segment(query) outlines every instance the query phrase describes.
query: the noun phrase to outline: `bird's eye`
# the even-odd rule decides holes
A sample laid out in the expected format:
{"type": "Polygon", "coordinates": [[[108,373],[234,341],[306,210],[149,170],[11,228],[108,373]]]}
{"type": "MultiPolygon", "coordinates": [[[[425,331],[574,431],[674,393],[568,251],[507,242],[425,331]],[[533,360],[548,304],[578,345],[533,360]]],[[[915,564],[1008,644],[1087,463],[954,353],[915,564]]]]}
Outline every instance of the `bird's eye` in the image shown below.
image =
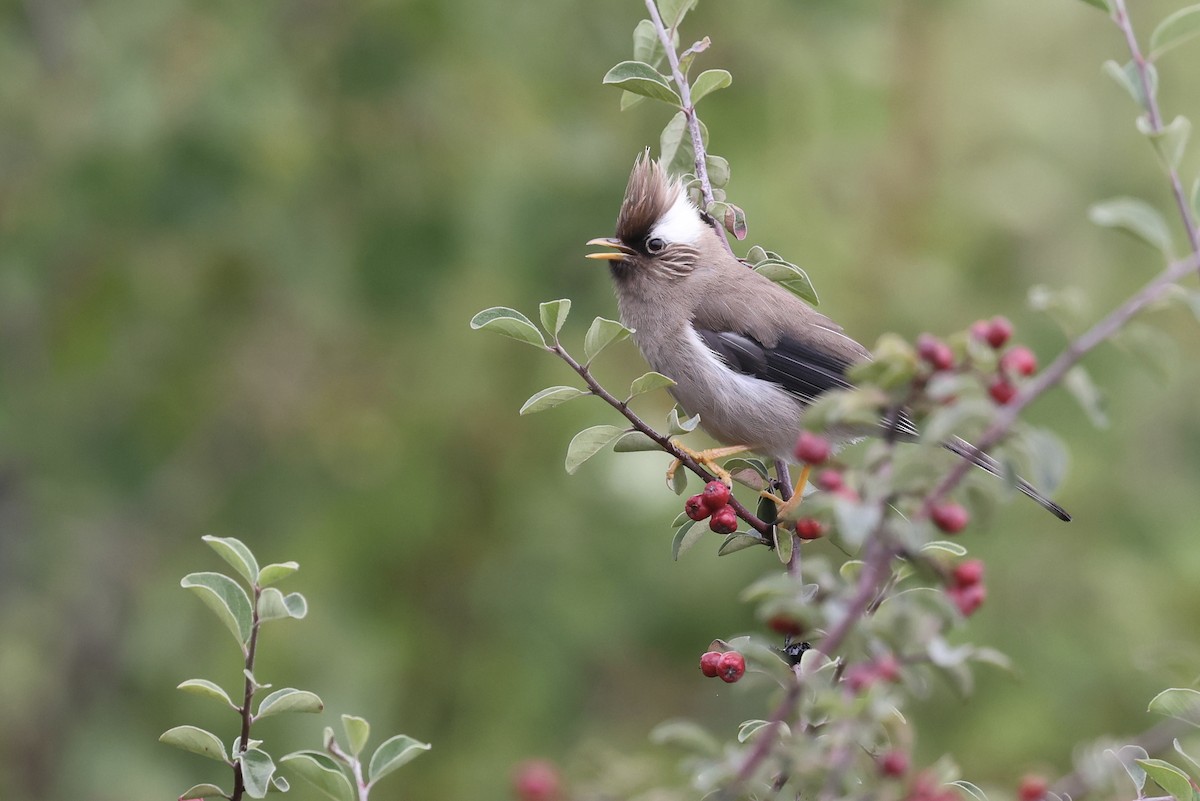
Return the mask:
{"type": "Polygon", "coordinates": [[[646,244],[647,251],[652,254],[660,252],[665,248],[666,244],[664,240],[658,237],[651,237],[647,239],[646,244]]]}

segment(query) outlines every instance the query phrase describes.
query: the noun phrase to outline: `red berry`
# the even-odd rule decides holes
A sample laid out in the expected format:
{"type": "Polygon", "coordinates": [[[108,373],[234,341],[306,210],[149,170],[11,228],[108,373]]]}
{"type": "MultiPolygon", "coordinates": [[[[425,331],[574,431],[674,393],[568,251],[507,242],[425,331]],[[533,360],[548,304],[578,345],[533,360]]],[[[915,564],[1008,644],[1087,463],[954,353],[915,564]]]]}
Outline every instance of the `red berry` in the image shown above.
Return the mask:
{"type": "Polygon", "coordinates": [[[1018,788],[1018,796],[1021,801],[1038,801],[1046,796],[1048,789],[1047,781],[1043,777],[1031,774],[1023,777],[1018,788]]]}
{"type": "Polygon", "coordinates": [[[710,651],[703,654],[700,659],[700,668],[703,675],[707,677],[716,677],[719,672],[719,664],[723,654],[720,652],[710,651]]]}
{"type": "Polygon", "coordinates": [[[518,765],[513,775],[513,792],[520,801],[551,801],[560,797],[560,779],[557,769],[552,763],[542,760],[531,760],[518,765]]]}
{"type": "Polygon", "coordinates": [[[691,520],[698,521],[706,519],[711,515],[711,511],[708,506],[702,494],[698,494],[689,498],[685,503],[685,513],[691,520]]]}
{"type": "Polygon", "coordinates": [[[919,336],[917,340],[917,349],[918,355],[936,370],[946,370],[954,367],[954,353],[947,344],[931,334],[925,333],[919,336]]]}
{"type": "Polygon", "coordinates": [[[974,322],[969,328],[971,336],[982,341],[986,341],[990,326],[989,321],[981,319],[974,322]]]}
{"type": "Polygon", "coordinates": [[[857,694],[861,693],[874,684],[879,677],[872,665],[860,664],[852,665],[846,670],[844,678],[850,690],[857,694]]]}
{"type": "Polygon", "coordinates": [[[779,614],[770,618],[767,622],[768,627],[780,635],[795,637],[801,636],[806,630],[804,624],[784,614],[779,614]]]}
{"type": "Polygon", "coordinates": [[[965,587],[954,587],[946,592],[964,617],[969,617],[980,607],[986,598],[986,588],[983,582],[965,587]]]}
{"type": "Polygon", "coordinates": [[[934,524],[943,532],[949,534],[956,534],[963,530],[969,521],[969,515],[966,509],[960,505],[953,503],[945,503],[934,507],[931,511],[931,518],[934,524]]]}
{"type": "Polygon", "coordinates": [[[887,653],[876,660],[874,664],[874,670],[879,679],[891,682],[898,682],[900,678],[900,663],[893,654],[887,653]]]}
{"type": "Polygon", "coordinates": [[[745,659],[738,651],[728,651],[721,655],[720,661],[718,667],[718,675],[725,683],[733,683],[739,680],[745,674],[745,659]]]}
{"type": "Polygon", "coordinates": [[[988,391],[992,399],[999,405],[1006,405],[1017,395],[1017,388],[1003,376],[996,376],[989,384],[988,391]]]}
{"type": "Polygon", "coordinates": [[[735,532],[738,526],[738,519],[735,510],[731,507],[727,505],[717,510],[713,513],[709,523],[710,529],[719,534],[729,534],[735,532]]]}
{"type": "Polygon", "coordinates": [[[1001,357],[1000,366],[1007,373],[1030,377],[1037,369],[1037,359],[1031,350],[1023,346],[1016,346],[1008,351],[1001,357]]]}
{"type": "Polygon", "coordinates": [[[885,776],[895,778],[903,776],[909,770],[909,760],[908,756],[905,752],[898,750],[891,750],[886,753],[879,759],[878,764],[880,772],[885,776]]]}
{"type": "Polygon", "coordinates": [[[1013,327],[1010,321],[1006,318],[1002,316],[996,316],[989,321],[985,337],[988,344],[997,349],[1003,346],[1011,337],[1013,333],[1013,327]]]}
{"type": "Polygon", "coordinates": [[[796,522],[796,532],[798,537],[803,540],[813,540],[821,538],[824,533],[824,527],[821,522],[813,518],[802,518],[796,522]]]}
{"type": "Polygon", "coordinates": [[[704,502],[710,510],[714,511],[727,505],[731,495],[730,488],[723,482],[719,480],[715,480],[707,483],[702,493],[704,502]]]}
{"type": "Polygon", "coordinates": [[[954,586],[964,588],[978,584],[982,581],[984,574],[984,563],[978,559],[968,559],[956,565],[953,571],[953,578],[954,586]]]}
{"type": "Polygon", "coordinates": [[[821,489],[827,491],[835,491],[844,487],[844,480],[840,471],[833,469],[827,469],[820,472],[817,477],[815,483],[821,489]]]}
{"type": "Polygon", "coordinates": [[[814,465],[823,463],[829,458],[831,450],[829,442],[824,437],[805,431],[800,434],[797,440],[794,453],[798,461],[814,465]]]}

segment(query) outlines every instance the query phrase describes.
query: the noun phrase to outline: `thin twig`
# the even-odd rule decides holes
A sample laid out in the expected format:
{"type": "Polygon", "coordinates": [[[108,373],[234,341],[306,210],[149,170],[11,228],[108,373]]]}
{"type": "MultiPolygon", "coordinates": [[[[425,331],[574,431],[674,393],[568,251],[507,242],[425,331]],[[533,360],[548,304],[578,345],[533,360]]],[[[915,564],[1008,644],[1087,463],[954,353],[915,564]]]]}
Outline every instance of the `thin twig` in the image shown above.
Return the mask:
{"type": "Polygon", "coordinates": [[[671,36],[663,22],[654,0],[645,0],[646,7],[664,49],[681,102],[681,111],[685,116],[693,148],[693,158],[696,176],[699,181],[704,203],[704,216],[717,233],[720,240],[730,255],[734,255],[723,229],[721,222],[709,215],[707,209],[715,200],[707,169],[707,156],[701,135],[700,123],[691,96],[690,85],[680,66],[679,60],[671,36]]]}
{"type": "MultiPolygon", "coordinates": [[[[1151,132],[1155,135],[1161,135],[1164,131],[1162,117],[1155,94],[1149,63],[1140,50],[1124,0],[1112,0],[1113,11],[1112,18],[1123,34],[1139,77],[1142,91],[1143,105],[1147,113],[1147,118],[1151,132]]],[[[1185,194],[1180,176],[1175,165],[1164,159],[1164,165],[1170,181],[1175,201],[1187,234],[1192,253],[1200,255],[1200,235],[1192,210],[1185,194]]]]}
{"type": "MultiPolygon", "coordinates": [[[[1060,383],[1070,369],[1095,347],[1109,339],[1139,312],[1160,297],[1170,287],[1200,265],[1200,253],[1188,258],[1174,262],[1087,331],[1069,344],[1049,366],[1024,386],[1010,403],[1000,408],[991,424],[977,440],[975,446],[977,453],[983,453],[1000,441],[1016,422],[1021,412],[1044,392],[1060,383]]],[[[971,468],[973,463],[964,459],[953,466],[926,498],[921,510],[916,513],[918,518],[927,517],[934,506],[956,487],[971,468]]]]}
{"type": "MultiPolygon", "coordinates": [[[[680,449],[667,437],[656,431],[631,410],[626,402],[616,398],[595,380],[587,366],[581,364],[570,355],[560,344],[546,347],[551,352],[563,359],[584,381],[591,393],[602,399],[619,412],[631,423],[633,427],[653,440],[661,449],[680,461],[682,465],[694,473],[707,483],[716,480],[716,476],[706,470],[688,454],[680,449]]],[[[771,526],[751,512],[735,498],[731,497],[729,503],[741,519],[757,531],[764,543],[769,546],[773,545],[771,526]]]]}
{"type": "Polygon", "coordinates": [[[326,746],[329,753],[349,767],[354,777],[356,797],[357,801],[369,801],[369,794],[370,784],[364,780],[361,761],[358,757],[347,754],[340,748],[335,740],[331,740],[326,746]]]}
{"type": "MultiPolygon", "coordinates": [[[[253,676],[257,642],[260,625],[258,606],[261,590],[256,584],[253,589],[252,621],[250,638],[245,651],[245,677],[243,703],[239,710],[241,717],[241,729],[238,749],[239,755],[245,753],[248,747],[251,725],[253,721],[252,708],[253,698],[258,688],[253,676]]],[[[230,801],[240,801],[245,790],[242,761],[239,759],[234,762],[234,786],[230,801]]]]}

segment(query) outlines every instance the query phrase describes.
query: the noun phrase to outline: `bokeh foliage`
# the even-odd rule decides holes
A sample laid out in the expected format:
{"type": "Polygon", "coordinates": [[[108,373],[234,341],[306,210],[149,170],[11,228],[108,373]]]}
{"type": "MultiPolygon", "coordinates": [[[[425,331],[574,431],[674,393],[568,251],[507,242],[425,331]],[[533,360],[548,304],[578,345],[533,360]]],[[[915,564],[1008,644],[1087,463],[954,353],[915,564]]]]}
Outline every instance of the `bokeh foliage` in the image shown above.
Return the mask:
{"type": "MultiPolygon", "coordinates": [[[[499,339],[473,336],[465,323],[478,308],[574,297],[580,320],[614,313],[605,275],[582,257],[584,239],[609,234],[629,165],[670,116],[648,104],[622,114],[600,76],[626,53],[642,4],[425,2],[34,0],[0,6],[0,798],[162,798],[198,779],[194,762],[155,742],[159,731],[215,713],[173,687],[191,675],[239,675],[205,610],[177,586],[179,574],[218,566],[197,539],[207,533],[243,538],[264,560],[298,559],[314,609],[301,631],[281,629],[260,655],[262,669],[319,689],[329,709],[366,713],[381,730],[404,730],[437,747],[403,776],[410,797],[500,797],[512,762],[540,752],[587,772],[616,752],[637,755],[607,773],[632,785],[671,764],[644,739],[655,722],[680,714],[728,723],[741,719],[739,692],[706,684],[693,665],[708,641],[755,625],[735,594],[774,557],[754,551],[718,561],[710,548],[671,563],[669,525],[679,501],[660,486],[663,457],[602,455],[568,479],[560,467],[568,438],[597,411],[572,405],[530,418],[515,413],[533,389],[571,380],[563,366],[499,339]]],[[[1115,194],[1170,199],[1126,98],[1098,67],[1124,47],[1102,13],[1072,1],[710,3],[689,17],[693,32],[713,36],[710,58],[735,78],[703,111],[715,147],[733,166],[729,194],[748,213],[751,240],[788,255],[811,274],[826,310],[867,343],[884,331],[956,330],[978,316],[1007,313],[1045,358],[1063,343],[1053,323],[1024,307],[1029,285],[1076,286],[1096,317],[1159,268],[1153,251],[1086,222],[1087,205],[1115,194]]],[[[1148,726],[1145,704],[1161,687],[1195,680],[1200,551],[1194,547],[1200,458],[1194,318],[1174,308],[1156,317],[1180,344],[1167,376],[1110,346],[1087,362],[1109,397],[1110,429],[1097,433],[1061,392],[1031,410],[1071,445],[1074,469],[1061,497],[1077,522],[1061,528],[1028,503],[1001,508],[964,542],[990,563],[990,604],[972,620],[973,639],[1012,653],[1023,677],[986,674],[969,702],[941,690],[920,711],[923,761],[952,748],[971,779],[1007,785],[1028,765],[1064,771],[1076,741],[1148,726]]],[[[1200,55],[1192,44],[1159,64],[1166,114],[1200,114],[1192,80],[1200,55]]],[[[646,369],[630,343],[619,344],[598,370],[618,387],[646,369]]],[[[313,746],[323,722],[272,732],[288,749],[313,746]]],[[[1156,0],[1134,6],[1143,31],[1178,5],[1156,0]]],[[[646,397],[645,407],[660,419],[666,397],[646,397]]]]}

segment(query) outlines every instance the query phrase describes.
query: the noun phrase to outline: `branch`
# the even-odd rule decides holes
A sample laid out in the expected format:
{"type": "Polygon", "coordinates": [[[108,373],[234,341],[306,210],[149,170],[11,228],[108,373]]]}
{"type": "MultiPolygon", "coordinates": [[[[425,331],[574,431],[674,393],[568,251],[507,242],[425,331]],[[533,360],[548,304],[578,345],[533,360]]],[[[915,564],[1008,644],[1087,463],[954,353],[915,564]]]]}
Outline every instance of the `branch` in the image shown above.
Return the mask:
{"type": "MultiPolygon", "coordinates": [[[[1139,77],[1142,92],[1143,102],[1151,132],[1155,135],[1161,135],[1165,130],[1162,121],[1162,117],[1156,98],[1150,73],[1150,65],[1140,50],[1124,0],[1112,0],[1112,18],[1123,34],[1139,77]]],[[[1185,227],[1192,253],[1200,256],[1200,236],[1194,216],[1186,197],[1177,168],[1168,159],[1164,159],[1164,166],[1168,174],[1176,204],[1185,227]]]]}
{"type": "Polygon", "coordinates": [[[672,39],[663,22],[654,0],[645,0],[645,4],[664,50],[681,100],[681,110],[685,116],[693,148],[695,173],[699,181],[704,202],[703,214],[718,235],[729,254],[734,255],[721,223],[707,213],[708,208],[715,200],[707,169],[707,156],[702,139],[699,121],[691,98],[690,85],[680,66],[679,60],[672,39]]]}
{"type": "MultiPolygon", "coordinates": [[[[587,366],[579,364],[559,343],[546,348],[561,358],[582,378],[592,394],[602,399],[618,411],[632,424],[633,428],[649,437],[662,449],[707,483],[717,479],[688,454],[680,449],[667,437],[656,431],[631,410],[626,402],[616,398],[594,379],[587,366]]],[[[729,503],[741,519],[757,531],[766,545],[773,547],[772,526],[759,518],[731,495],[729,503]]]]}
{"type": "MultiPolygon", "coordinates": [[[[239,752],[244,753],[248,747],[251,724],[253,720],[252,703],[257,687],[256,681],[252,678],[260,623],[258,605],[261,590],[256,584],[253,588],[252,623],[250,639],[245,650],[245,678],[243,704],[239,710],[241,717],[241,727],[239,745],[239,752]]],[[[245,790],[242,763],[240,759],[234,762],[234,786],[230,801],[240,801],[245,790]]]]}
{"type": "MultiPolygon", "coordinates": [[[[1188,258],[1174,262],[1090,329],[1070,343],[1049,366],[1026,385],[1010,403],[1000,408],[992,422],[975,444],[976,452],[983,453],[1000,441],[1016,422],[1021,412],[1044,392],[1060,383],[1068,371],[1096,346],[1108,340],[1144,308],[1161,297],[1166,290],[1200,265],[1200,252],[1188,258]]],[[[934,506],[956,487],[972,467],[972,463],[964,459],[958,462],[929,494],[917,517],[926,518],[934,506]]]]}

